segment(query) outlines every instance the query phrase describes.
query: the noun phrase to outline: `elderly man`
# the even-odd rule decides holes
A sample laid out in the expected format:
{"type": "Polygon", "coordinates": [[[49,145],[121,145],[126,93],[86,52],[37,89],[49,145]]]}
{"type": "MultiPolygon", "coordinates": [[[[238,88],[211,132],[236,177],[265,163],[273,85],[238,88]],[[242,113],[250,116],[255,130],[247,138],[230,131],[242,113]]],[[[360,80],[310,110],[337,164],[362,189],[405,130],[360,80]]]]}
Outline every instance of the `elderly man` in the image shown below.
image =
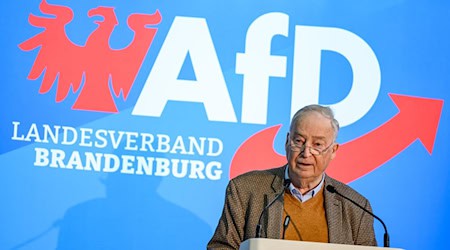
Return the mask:
{"type": "Polygon", "coordinates": [[[310,105],[301,109],[293,116],[289,132],[286,139],[285,147],[288,164],[282,167],[261,171],[253,171],[239,176],[231,180],[226,191],[226,197],[223,212],[214,235],[208,244],[208,249],[238,249],[241,243],[247,239],[257,237],[260,232],[262,237],[281,239],[363,245],[376,245],[373,224],[373,219],[369,214],[335,193],[327,191],[326,186],[331,186],[341,194],[345,195],[370,211],[371,209],[369,201],[350,187],[328,176],[324,172],[331,161],[335,156],[339,146],[335,141],[339,130],[339,125],[330,108],[317,105],[310,105]]]}

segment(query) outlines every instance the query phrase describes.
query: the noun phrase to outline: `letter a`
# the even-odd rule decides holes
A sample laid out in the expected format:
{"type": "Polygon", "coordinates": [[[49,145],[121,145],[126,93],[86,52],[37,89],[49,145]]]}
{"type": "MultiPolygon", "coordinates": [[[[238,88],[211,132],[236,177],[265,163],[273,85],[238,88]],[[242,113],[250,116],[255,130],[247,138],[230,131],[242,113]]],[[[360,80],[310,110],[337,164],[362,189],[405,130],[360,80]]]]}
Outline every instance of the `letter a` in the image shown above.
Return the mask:
{"type": "Polygon", "coordinates": [[[168,101],[196,102],[203,103],[209,121],[214,121],[237,122],[236,116],[231,101],[212,40],[209,31],[206,20],[202,18],[176,17],[169,31],[136,104],[132,112],[133,115],[160,117],[168,101]],[[177,79],[188,52],[191,57],[192,64],[196,77],[196,81],[177,79]]]}

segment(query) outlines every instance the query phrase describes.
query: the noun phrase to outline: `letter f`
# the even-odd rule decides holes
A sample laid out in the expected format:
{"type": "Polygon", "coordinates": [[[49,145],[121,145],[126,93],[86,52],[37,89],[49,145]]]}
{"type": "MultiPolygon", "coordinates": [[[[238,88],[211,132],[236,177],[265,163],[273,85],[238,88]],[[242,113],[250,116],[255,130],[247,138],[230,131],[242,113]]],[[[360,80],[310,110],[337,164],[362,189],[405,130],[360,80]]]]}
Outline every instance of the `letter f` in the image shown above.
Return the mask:
{"type": "Polygon", "coordinates": [[[289,16],[283,13],[268,13],[257,18],[250,26],[247,32],[245,47],[245,53],[237,53],[236,60],[236,74],[243,74],[243,97],[241,122],[245,123],[262,124],[267,124],[268,97],[269,89],[269,76],[280,77],[286,77],[286,56],[271,56],[271,44],[272,38],[276,35],[288,36],[289,16]]]}

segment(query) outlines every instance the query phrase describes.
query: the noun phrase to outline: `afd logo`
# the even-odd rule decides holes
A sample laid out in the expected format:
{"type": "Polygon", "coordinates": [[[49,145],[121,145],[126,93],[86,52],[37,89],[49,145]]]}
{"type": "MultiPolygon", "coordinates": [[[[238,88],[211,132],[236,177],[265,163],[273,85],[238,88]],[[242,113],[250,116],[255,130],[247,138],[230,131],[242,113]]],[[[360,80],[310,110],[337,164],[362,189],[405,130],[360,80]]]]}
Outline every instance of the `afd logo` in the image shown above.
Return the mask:
{"type": "MultiPolygon", "coordinates": [[[[88,17],[101,16],[104,20],[95,22],[98,26],[87,39],[85,46],[78,46],[71,42],[65,31],[65,27],[73,18],[73,10],[64,6],[49,4],[44,0],[40,4],[41,12],[55,17],[28,16],[30,24],[45,30],[20,44],[22,50],[29,51],[41,47],[28,77],[34,81],[44,74],[39,93],[47,93],[56,81],[57,87],[56,102],[64,101],[71,88],[75,92],[80,91],[73,109],[103,112],[118,112],[112,95],[126,99],[155,36],[162,17],[158,10],[151,14],[130,14],[127,22],[130,29],[134,31],[135,37],[128,47],[115,51],[108,46],[111,33],[118,24],[113,7],[97,7],[88,12],[88,17]]],[[[203,103],[209,121],[238,122],[231,100],[207,22],[204,18],[175,16],[133,110],[132,115],[160,117],[168,101],[203,103]],[[192,80],[177,79],[187,56],[190,56],[196,79],[192,80]]],[[[352,68],[353,80],[349,93],[340,101],[331,105],[342,127],[352,124],[365,116],[374,104],[380,91],[381,75],[377,57],[369,45],[357,35],[344,29],[295,25],[292,65],[291,115],[303,105],[319,102],[321,51],[334,51],[346,58],[352,68]]],[[[345,182],[350,182],[370,172],[392,158],[419,138],[431,155],[444,101],[425,98],[390,94],[400,112],[384,124],[370,132],[342,145],[336,158],[327,171],[331,175],[345,182]],[[393,141],[389,138],[397,138],[394,143],[386,144],[376,143],[382,141],[393,141]],[[375,157],[370,152],[378,152],[375,157]]],[[[243,76],[242,108],[240,123],[267,125],[269,81],[272,77],[286,78],[287,56],[270,54],[272,39],[276,36],[289,37],[289,16],[279,12],[271,12],[256,18],[248,27],[245,40],[245,51],[236,53],[236,64],[235,73],[243,76]]],[[[273,142],[281,124],[261,131],[247,139],[237,150],[231,162],[230,178],[256,167],[261,170],[286,163],[285,157],[274,151],[273,142]],[[248,157],[252,155],[257,155],[265,157],[248,157]]]]}
{"type": "MultiPolygon", "coordinates": [[[[243,76],[242,108],[240,122],[250,124],[267,124],[269,89],[269,80],[274,77],[285,78],[288,66],[293,68],[291,99],[291,114],[304,105],[319,102],[321,52],[325,50],[334,51],[345,57],[352,67],[353,75],[352,87],[348,95],[339,102],[332,105],[343,127],[355,122],[368,112],[377,98],[380,87],[380,70],[376,56],[368,44],[355,34],[342,29],[296,25],[294,35],[294,49],[292,65],[287,65],[287,56],[271,54],[272,39],[276,36],[289,37],[289,15],[278,12],[271,12],[256,18],[248,27],[245,39],[245,52],[236,53],[236,64],[235,73],[243,76]]],[[[134,31],[134,39],[127,47],[119,50],[112,50],[109,45],[110,35],[118,24],[113,7],[97,7],[87,12],[89,17],[100,16],[103,21],[95,21],[97,27],[89,36],[84,46],[75,45],[67,36],[65,28],[73,19],[73,12],[69,7],[49,4],[45,0],[40,3],[40,11],[48,16],[36,16],[30,13],[29,20],[30,24],[36,27],[45,28],[42,32],[20,44],[22,50],[29,51],[40,48],[28,77],[31,81],[43,76],[39,93],[44,94],[56,85],[56,102],[63,101],[71,90],[79,93],[72,109],[106,112],[118,112],[113,96],[126,99],[138,72],[155,36],[162,17],[158,10],[153,14],[130,14],[127,22],[130,29],[134,31]]],[[[204,18],[197,18],[176,16],[171,25],[133,110],[132,115],[160,117],[168,101],[203,103],[209,121],[238,122],[207,22],[204,18]],[[188,56],[190,56],[196,79],[192,80],[177,79],[183,65],[188,56]]]]}

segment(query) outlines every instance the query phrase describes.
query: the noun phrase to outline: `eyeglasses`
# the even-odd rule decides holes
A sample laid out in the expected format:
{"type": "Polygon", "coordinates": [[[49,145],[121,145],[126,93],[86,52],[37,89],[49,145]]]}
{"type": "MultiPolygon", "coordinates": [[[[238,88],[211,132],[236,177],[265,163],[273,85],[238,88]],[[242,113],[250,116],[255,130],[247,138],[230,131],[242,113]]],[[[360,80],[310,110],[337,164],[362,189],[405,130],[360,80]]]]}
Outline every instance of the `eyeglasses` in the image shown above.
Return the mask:
{"type": "Polygon", "coordinates": [[[320,155],[327,151],[333,144],[334,146],[334,141],[328,146],[324,148],[322,147],[317,147],[305,146],[307,145],[303,142],[294,142],[291,137],[290,140],[290,147],[291,151],[296,152],[302,152],[307,148],[309,148],[309,152],[313,155],[320,155]]]}

